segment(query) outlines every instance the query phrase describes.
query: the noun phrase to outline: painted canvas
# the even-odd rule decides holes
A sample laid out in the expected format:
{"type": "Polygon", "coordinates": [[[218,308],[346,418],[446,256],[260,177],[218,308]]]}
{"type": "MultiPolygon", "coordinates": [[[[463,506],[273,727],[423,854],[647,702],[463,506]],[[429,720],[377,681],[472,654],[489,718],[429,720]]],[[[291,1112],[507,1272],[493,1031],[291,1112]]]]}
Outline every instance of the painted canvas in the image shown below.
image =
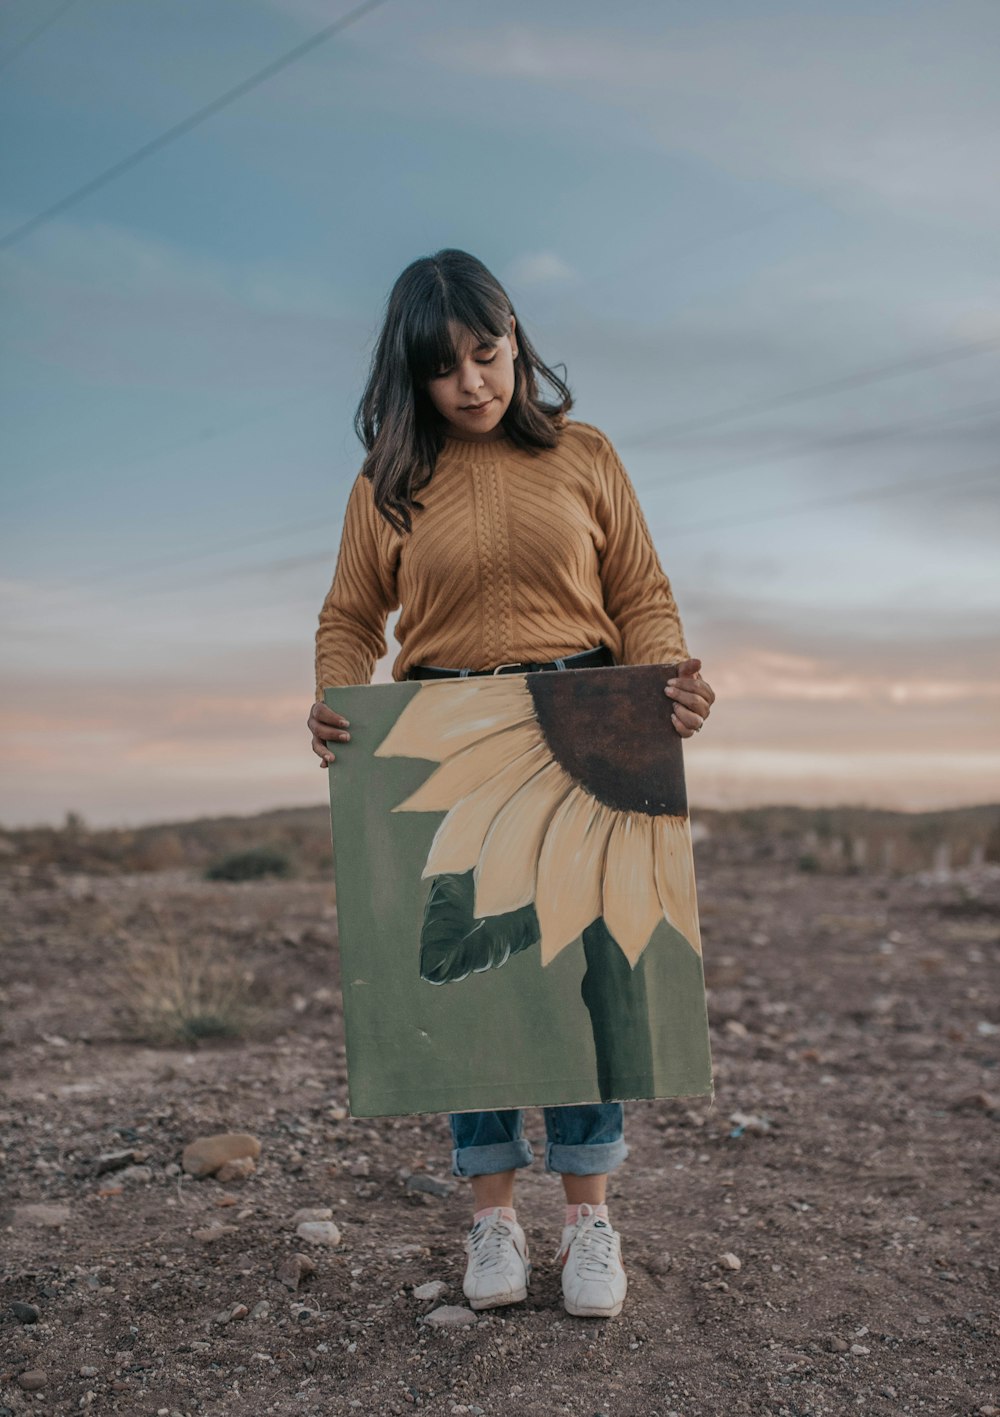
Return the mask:
{"type": "Polygon", "coordinates": [[[329,778],[351,1113],[359,1117],[710,1094],[712,1082],[696,889],[680,736],[673,730],[663,689],[674,668],[648,664],[328,688],[325,701],[351,721],[351,742],[336,745],[329,778]]]}

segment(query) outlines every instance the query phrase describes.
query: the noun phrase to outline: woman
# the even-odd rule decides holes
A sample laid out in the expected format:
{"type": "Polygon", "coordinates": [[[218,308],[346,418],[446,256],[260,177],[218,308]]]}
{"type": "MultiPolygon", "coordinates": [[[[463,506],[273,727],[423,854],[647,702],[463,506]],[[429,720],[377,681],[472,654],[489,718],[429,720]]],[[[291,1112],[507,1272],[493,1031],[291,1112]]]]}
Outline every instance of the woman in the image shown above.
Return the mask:
{"type": "MultiPolygon", "coordinates": [[[[538,358],[501,285],[481,262],[467,253],[449,248],[409,264],[393,287],[354,426],[368,453],[349,496],[335,576],[319,616],[316,699],[307,724],[323,768],[336,761],[330,745],[350,741],[349,722],[322,701],[326,687],[370,682],[375,664],[386,651],[386,617],[399,608],[394,680],[501,672],[554,671],[608,664],[677,663],[677,673],[665,689],[672,728],[684,738],[700,730],[716,697],[687,650],[677,609],[629,478],[607,436],[591,425],[566,418],[574,400],[566,384],[538,358]],[[555,403],[540,398],[540,378],[557,392],[555,403]]],[[[547,1169],[561,1175],[567,1205],[559,1250],[564,1301],[570,1314],[611,1316],[620,1312],[627,1287],[618,1234],[610,1224],[605,1196],[607,1175],[626,1159],[621,1102],[545,1108],[547,1169]]],[[[533,1159],[518,1110],[451,1114],[453,1174],[469,1177],[475,1202],[463,1291],[475,1309],[524,1300],[530,1269],[527,1243],[514,1208],[515,1172],[533,1159]]]]}

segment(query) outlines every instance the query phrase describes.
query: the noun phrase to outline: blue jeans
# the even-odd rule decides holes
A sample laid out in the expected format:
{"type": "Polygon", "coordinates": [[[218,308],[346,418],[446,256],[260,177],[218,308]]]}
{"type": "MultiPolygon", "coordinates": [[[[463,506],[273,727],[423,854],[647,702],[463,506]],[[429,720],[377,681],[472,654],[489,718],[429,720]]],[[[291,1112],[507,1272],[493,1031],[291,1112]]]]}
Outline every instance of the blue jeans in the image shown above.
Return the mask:
{"type": "MultiPolygon", "coordinates": [[[[578,1175],[602,1174],[618,1169],[630,1151],[623,1138],[623,1105],[620,1101],[595,1104],[549,1106],[543,1108],[546,1132],[545,1171],[578,1175]]],[[[462,1176],[493,1174],[528,1166],[535,1155],[522,1130],[523,1112],[520,1108],[496,1111],[450,1113],[450,1123],[454,1146],[452,1153],[452,1174],[462,1176]]]]}

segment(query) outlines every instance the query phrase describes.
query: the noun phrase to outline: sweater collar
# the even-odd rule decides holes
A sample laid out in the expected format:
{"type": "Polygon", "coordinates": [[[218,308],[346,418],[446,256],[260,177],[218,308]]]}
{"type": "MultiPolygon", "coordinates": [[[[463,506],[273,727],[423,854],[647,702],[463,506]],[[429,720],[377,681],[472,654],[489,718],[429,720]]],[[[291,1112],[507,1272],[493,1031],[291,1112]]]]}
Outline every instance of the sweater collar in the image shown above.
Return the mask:
{"type": "Polygon", "coordinates": [[[445,437],[438,457],[439,461],[452,462],[467,465],[480,465],[493,464],[503,461],[515,451],[517,446],[511,438],[505,434],[501,438],[486,441],[467,439],[450,434],[445,437]]]}

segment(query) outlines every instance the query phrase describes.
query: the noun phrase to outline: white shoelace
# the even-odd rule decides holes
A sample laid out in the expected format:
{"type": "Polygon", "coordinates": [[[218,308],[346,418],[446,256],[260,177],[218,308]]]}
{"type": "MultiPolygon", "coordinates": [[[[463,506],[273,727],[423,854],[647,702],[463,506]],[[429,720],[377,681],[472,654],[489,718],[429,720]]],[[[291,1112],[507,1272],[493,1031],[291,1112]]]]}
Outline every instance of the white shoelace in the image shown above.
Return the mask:
{"type": "Polygon", "coordinates": [[[485,1218],[471,1231],[467,1241],[467,1246],[472,1256],[475,1270],[479,1274],[502,1266],[513,1244],[513,1231],[509,1222],[501,1218],[485,1218]]]}
{"type": "Polygon", "coordinates": [[[613,1230],[605,1223],[592,1222],[578,1228],[566,1246],[561,1245],[555,1257],[557,1261],[571,1246],[576,1245],[578,1254],[575,1264],[577,1273],[590,1273],[602,1277],[616,1268],[615,1239],[613,1230]]]}

